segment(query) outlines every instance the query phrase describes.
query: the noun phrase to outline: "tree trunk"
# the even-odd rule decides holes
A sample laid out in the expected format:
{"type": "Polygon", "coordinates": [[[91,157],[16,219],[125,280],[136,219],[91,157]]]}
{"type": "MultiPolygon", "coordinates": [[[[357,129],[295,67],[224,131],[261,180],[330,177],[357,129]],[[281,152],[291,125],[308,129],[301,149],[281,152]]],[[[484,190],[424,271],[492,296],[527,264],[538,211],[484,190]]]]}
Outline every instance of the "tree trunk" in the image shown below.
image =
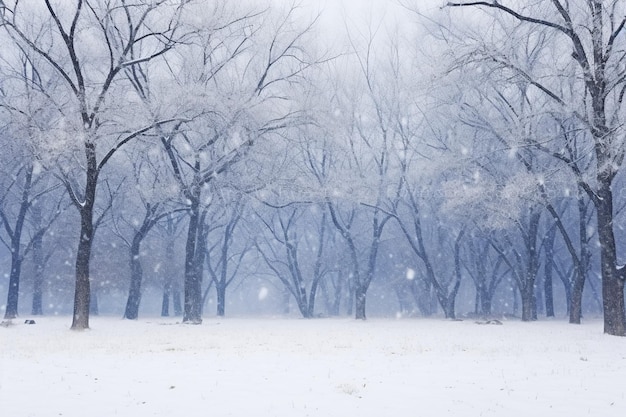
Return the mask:
{"type": "Polygon", "coordinates": [[[355,283],[355,319],[360,320],[366,320],[366,296],[367,288],[363,285],[359,283],[355,283]]]}
{"type": "MultiPolygon", "coordinates": [[[[380,221],[376,212],[372,224],[372,238],[369,253],[366,273],[363,281],[361,281],[361,275],[357,274],[355,278],[355,318],[358,320],[366,320],[366,299],[369,286],[373,279],[377,261],[377,256],[381,237],[385,224],[387,220],[380,221]]],[[[354,259],[356,259],[356,251],[353,245],[352,249],[354,252],[354,259]]],[[[358,268],[358,264],[355,264],[355,268],[358,268]]]]}
{"type": "Polygon", "coordinates": [[[577,269],[574,273],[574,281],[571,287],[570,305],[569,312],[569,323],[574,324],[580,324],[582,316],[582,298],[583,294],[584,278],[582,280],[581,277],[582,273],[577,269]]]}
{"type": "Polygon", "coordinates": [[[611,335],[626,336],[626,319],[624,301],[624,283],[617,268],[616,244],[613,229],[613,209],[612,205],[613,197],[610,184],[601,174],[598,179],[600,183],[596,208],[599,240],[601,245],[601,259],[602,285],[604,320],[604,332],[611,335]]]}
{"type": "Polygon", "coordinates": [[[171,281],[164,283],[162,300],[161,315],[163,317],[168,317],[169,315],[169,308],[171,289],[171,281]]]}
{"type": "Polygon", "coordinates": [[[94,233],[93,217],[98,177],[99,172],[96,157],[96,151],[95,144],[88,141],[84,144],[87,163],[84,201],[74,201],[79,211],[81,223],[76,261],[76,270],[75,288],[72,330],[83,330],[89,328],[89,320],[91,299],[90,270],[90,262],[94,233]]]}
{"type": "Polygon", "coordinates": [[[202,298],[201,277],[201,268],[198,272],[197,255],[200,224],[199,199],[194,199],[191,204],[190,211],[190,218],[189,222],[186,246],[184,293],[184,303],[183,322],[195,324],[202,324],[201,311],[202,298]]]}
{"type": "Polygon", "coordinates": [[[37,233],[34,237],[32,243],[32,254],[35,271],[34,272],[32,306],[31,315],[43,315],[43,288],[44,276],[43,272],[44,268],[43,237],[43,233],[37,233]]]}
{"type": "Polygon", "coordinates": [[[89,318],[91,297],[90,274],[90,259],[92,246],[93,230],[92,218],[93,206],[90,208],[84,208],[81,212],[81,225],[79,242],[76,261],[76,276],[74,301],[73,320],[71,329],[76,330],[83,330],[89,328],[89,318]]]}
{"type": "Polygon", "coordinates": [[[568,315],[569,315],[572,303],[571,290],[573,278],[569,277],[568,273],[563,271],[559,264],[555,262],[553,266],[554,266],[553,270],[557,273],[557,275],[562,283],[564,288],[565,295],[568,315]]]}
{"type": "Polygon", "coordinates": [[[174,282],[172,286],[172,298],[174,311],[174,315],[178,317],[183,315],[183,306],[181,300],[182,296],[180,288],[180,283],[178,282],[174,282]]]}
{"type": "Polygon", "coordinates": [[[226,286],[224,282],[220,282],[216,285],[217,301],[217,316],[220,317],[224,317],[225,315],[225,308],[226,290],[226,286]]]}
{"type": "Polygon", "coordinates": [[[131,272],[129,293],[125,310],[124,317],[125,319],[136,320],[138,317],[138,313],[141,297],[142,272],[143,274],[141,263],[139,259],[140,248],[140,244],[136,236],[134,240],[129,252],[130,256],[130,268],[131,272]]]}
{"type": "Polygon", "coordinates": [[[343,297],[344,291],[344,281],[342,277],[342,271],[337,274],[336,286],[334,286],[335,291],[334,296],[332,307],[332,315],[336,316],[340,315],[341,302],[343,297]]]}
{"type": "Polygon", "coordinates": [[[314,278],[310,289],[308,305],[308,314],[307,314],[309,318],[313,318],[315,313],[314,311],[315,307],[315,301],[320,278],[321,277],[317,276],[314,278]]]}
{"type": "Polygon", "coordinates": [[[522,293],[519,290],[519,286],[514,283],[511,286],[512,293],[513,299],[513,313],[512,311],[513,316],[517,316],[519,311],[519,309],[518,292],[522,293]]]}
{"type": "Polygon", "coordinates": [[[313,270],[313,277],[310,289],[308,303],[308,317],[314,317],[315,302],[318,288],[322,279],[321,271],[323,262],[322,257],[324,252],[327,220],[327,212],[324,211],[321,219],[318,237],[318,242],[315,262],[313,270]]]}
{"type": "Polygon", "coordinates": [[[552,270],[546,266],[547,270],[545,271],[544,280],[544,290],[546,317],[555,317],[554,301],[553,288],[552,274],[552,270]]]}
{"type": "Polygon", "coordinates": [[[454,274],[455,278],[454,284],[452,288],[448,293],[445,305],[444,312],[447,318],[452,319],[456,319],[455,304],[456,299],[461,283],[462,278],[461,265],[461,258],[460,254],[461,246],[461,241],[465,233],[463,229],[459,234],[455,240],[454,250],[455,268],[454,274]]]}
{"type": "Polygon", "coordinates": [[[539,268],[539,251],[537,247],[538,233],[541,216],[541,212],[533,210],[530,215],[528,231],[526,236],[527,256],[527,261],[526,270],[522,277],[522,281],[519,286],[522,305],[522,321],[533,321],[537,320],[537,304],[535,284],[537,275],[539,268]]]}
{"type": "Polygon", "coordinates": [[[20,209],[13,232],[11,236],[11,266],[8,291],[7,296],[7,302],[4,319],[11,319],[16,318],[18,314],[18,308],[20,281],[22,260],[21,249],[21,236],[24,222],[29,204],[28,199],[28,195],[30,188],[30,180],[32,176],[32,168],[27,175],[26,184],[23,193],[20,209]]]}
{"type": "Polygon", "coordinates": [[[310,318],[308,306],[306,301],[306,297],[305,299],[300,298],[298,299],[297,300],[298,308],[303,318],[310,318]]]}
{"type": "Polygon", "coordinates": [[[540,286],[538,281],[540,277],[538,276],[534,286],[535,290],[535,302],[534,315],[536,321],[539,314],[545,314],[544,307],[545,307],[544,290],[545,282],[542,282],[540,286]]]}
{"type": "Polygon", "coordinates": [[[436,295],[438,304],[442,309],[444,313],[444,317],[447,319],[455,319],[455,298],[449,295],[437,293],[436,295]]]}
{"type": "Polygon", "coordinates": [[[285,286],[287,285],[283,286],[282,297],[283,310],[283,314],[287,315],[291,313],[290,300],[292,295],[291,292],[287,286],[285,286]]]}
{"type": "MultiPolygon", "coordinates": [[[[624,284],[623,277],[617,266],[616,243],[614,233],[613,193],[611,187],[624,158],[622,139],[617,132],[617,126],[607,126],[607,116],[606,105],[608,97],[608,86],[612,81],[608,75],[610,70],[606,66],[611,53],[605,41],[603,2],[599,0],[590,1],[593,19],[590,32],[592,42],[594,77],[586,76],[586,83],[589,94],[592,113],[590,119],[595,151],[597,192],[592,197],[596,209],[598,232],[598,237],[600,244],[600,263],[601,267],[604,321],[604,332],[611,335],[626,336],[626,312],[624,302],[624,284]]],[[[576,56],[579,61],[583,60],[583,56],[576,56]]],[[[582,65],[589,65],[586,60],[582,65]]]]}
{"type": "MultiPolygon", "coordinates": [[[[24,223],[28,209],[30,205],[29,198],[32,183],[33,169],[32,165],[27,168],[21,198],[20,207],[16,221],[10,237],[11,247],[11,267],[8,292],[7,297],[7,302],[4,319],[10,319],[16,318],[18,314],[18,305],[22,258],[21,251],[21,237],[24,223]]],[[[3,219],[6,223],[8,221],[3,213],[3,219]]]]}
{"type": "Polygon", "coordinates": [[[90,315],[95,315],[95,316],[99,315],[99,302],[97,289],[92,287],[90,297],[90,308],[89,306],[90,315]]]}
{"type": "Polygon", "coordinates": [[[573,281],[571,284],[571,288],[569,312],[569,322],[572,324],[580,324],[582,316],[582,300],[585,283],[591,255],[590,254],[589,244],[587,234],[587,208],[582,197],[582,190],[579,189],[578,205],[579,221],[580,258],[576,265],[574,272],[573,281]]]}
{"type": "Polygon", "coordinates": [[[4,319],[12,319],[17,317],[18,313],[18,306],[21,264],[20,254],[13,249],[11,264],[11,269],[6,309],[4,319]]]}
{"type": "Polygon", "coordinates": [[[545,242],[545,248],[544,283],[543,287],[545,300],[546,317],[554,317],[555,315],[554,307],[553,284],[553,272],[554,250],[554,244],[557,230],[556,227],[551,227],[548,232],[545,242]]]}
{"type": "Polygon", "coordinates": [[[481,299],[481,314],[484,318],[485,317],[491,316],[492,312],[492,297],[485,284],[481,289],[482,290],[481,299]]]}
{"type": "Polygon", "coordinates": [[[455,299],[454,299],[450,297],[446,297],[446,299],[442,302],[440,299],[439,303],[442,308],[444,312],[444,317],[447,319],[455,319],[455,299]]]}
{"type": "Polygon", "coordinates": [[[173,221],[170,215],[167,222],[168,239],[165,256],[166,261],[165,274],[163,286],[163,295],[161,312],[161,316],[166,317],[171,313],[169,311],[170,299],[175,300],[172,293],[173,289],[174,261],[174,237],[173,239],[174,230],[173,221]]]}
{"type": "Polygon", "coordinates": [[[343,281],[341,278],[341,274],[339,271],[336,275],[336,280],[333,280],[332,277],[326,277],[326,279],[320,280],[319,285],[324,296],[326,311],[331,316],[340,316],[340,307],[343,294],[343,281]],[[332,286],[333,292],[328,289],[329,282],[332,286]]]}
{"type": "Polygon", "coordinates": [[[527,283],[527,286],[520,290],[520,293],[522,305],[522,321],[532,321],[537,320],[536,311],[536,298],[535,294],[534,285],[530,285],[530,283],[527,283]]]}
{"type": "Polygon", "coordinates": [[[12,319],[18,317],[18,306],[20,282],[22,258],[20,248],[20,243],[21,227],[16,226],[12,240],[11,257],[11,268],[7,298],[7,302],[4,319],[12,319]]]}

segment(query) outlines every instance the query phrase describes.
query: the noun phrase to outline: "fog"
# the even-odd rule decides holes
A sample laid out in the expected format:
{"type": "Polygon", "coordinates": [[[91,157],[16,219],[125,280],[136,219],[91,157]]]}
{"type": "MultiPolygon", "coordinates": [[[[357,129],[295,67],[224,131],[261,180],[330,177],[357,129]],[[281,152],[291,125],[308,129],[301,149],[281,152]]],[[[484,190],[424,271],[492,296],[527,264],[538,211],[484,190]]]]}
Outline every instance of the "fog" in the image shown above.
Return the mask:
{"type": "Polygon", "coordinates": [[[594,32],[587,3],[554,12],[554,2],[506,2],[475,6],[445,6],[443,1],[321,1],[244,3],[142,2],[133,10],[96,1],[87,13],[70,2],[55,2],[46,11],[29,2],[8,2],[2,9],[0,70],[0,211],[2,223],[0,257],[0,310],[7,320],[34,315],[72,316],[72,329],[88,328],[90,315],[127,317],[181,316],[181,321],[196,323],[213,316],[365,317],[507,318],[534,321],[548,317],[579,324],[582,317],[604,316],[606,333],[626,334],[623,286],[624,241],[623,146],[624,37],[615,13],[603,12],[608,24],[594,32]],[[603,41],[605,58],[601,68],[592,53],[603,41]],[[573,21],[577,23],[576,36],[566,27],[573,21]]]}

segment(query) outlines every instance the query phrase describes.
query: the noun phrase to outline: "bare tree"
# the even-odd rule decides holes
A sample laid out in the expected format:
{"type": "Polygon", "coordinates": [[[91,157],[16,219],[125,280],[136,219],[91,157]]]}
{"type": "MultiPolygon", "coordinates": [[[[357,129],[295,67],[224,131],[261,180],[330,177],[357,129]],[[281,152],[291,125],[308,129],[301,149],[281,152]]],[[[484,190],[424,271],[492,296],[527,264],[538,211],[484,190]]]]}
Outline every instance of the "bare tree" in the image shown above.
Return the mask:
{"type": "MultiPolygon", "coordinates": [[[[166,122],[147,119],[143,125],[116,118],[124,113],[111,114],[111,109],[132,105],[132,99],[120,93],[123,70],[151,60],[168,52],[177,43],[180,16],[185,2],[145,1],[130,3],[123,1],[78,0],[61,5],[45,0],[42,9],[30,4],[24,5],[20,2],[2,2],[0,15],[2,26],[8,31],[14,42],[42,59],[51,70],[61,77],[65,84],[54,94],[63,94],[64,100],[59,95],[58,105],[64,108],[59,110],[65,115],[67,126],[64,133],[72,136],[69,150],[83,153],[78,160],[78,167],[73,171],[64,166],[60,172],[68,192],[80,216],[80,235],[76,259],[76,281],[72,329],[85,329],[89,327],[90,283],[90,260],[94,234],[94,211],[100,174],[119,149],[142,134],[166,122]],[[36,12],[46,16],[34,25],[32,17],[36,12]]],[[[68,155],[67,164],[75,156],[68,155]]]]}
{"type": "MultiPolygon", "coordinates": [[[[304,72],[317,61],[303,46],[312,29],[313,22],[300,28],[293,20],[297,7],[293,7],[283,14],[273,14],[271,10],[251,11],[233,15],[228,8],[219,3],[216,7],[221,13],[215,21],[210,21],[197,29],[196,34],[178,57],[169,63],[171,83],[187,91],[193,86],[194,92],[185,104],[201,113],[192,121],[180,124],[170,131],[160,129],[160,138],[183,197],[188,206],[189,220],[186,244],[184,322],[201,323],[202,301],[202,274],[205,252],[202,248],[203,211],[212,196],[206,195],[210,187],[220,189],[218,183],[237,165],[246,159],[255,145],[299,120],[300,112],[292,103],[291,91],[301,82],[304,72]]],[[[153,80],[148,68],[127,74],[148,108],[153,108],[155,103],[151,94],[153,80]]]]}
{"type": "Polygon", "coordinates": [[[11,269],[9,283],[9,288],[5,313],[5,319],[9,319],[16,318],[18,314],[18,305],[20,278],[22,262],[24,257],[22,250],[22,235],[28,210],[32,202],[31,192],[33,180],[33,168],[31,163],[26,166],[17,168],[14,177],[16,181],[8,187],[6,194],[0,196],[0,217],[6,233],[9,239],[6,241],[0,238],[10,251],[11,255],[11,269]],[[7,201],[13,187],[19,180],[23,183],[16,186],[19,197],[18,209],[15,218],[15,223],[11,222],[7,201]],[[20,174],[23,170],[24,174],[20,174]]]}
{"type": "MultiPolygon", "coordinates": [[[[208,230],[207,237],[211,243],[207,243],[207,255],[205,259],[208,272],[216,291],[217,299],[217,306],[216,315],[222,317],[226,315],[226,295],[228,287],[238,278],[242,277],[246,264],[246,256],[249,252],[253,244],[253,240],[245,237],[250,232],[246,230],[239,232],[242,227],[240,223],[246,217],[245,204],[241,195],[230,202],[224,201],[219,204],[218,212],[207,219],[211,226],[208,230]]],[[[206,299],[209,288],[206,288],[204,299],[206,299]]]]}
{"type": "Polygon", "coordinates": [[[43,315],[43,291],[47,270],[46,266],[57,249],[54,245],[47,244],[44,238],[49,234],[53,225],[66,210],[68,205],[64,195],[61,195],[62,187],[45,188],[51,191],[55,189],[54,193],[39,194],[30,206],[29,222],[31,231],[27,247],[31,252],[32,266],[34,270],[33,276],[32,305],[31,315],[43,315]]]}
{"type": "Polygon", "coordinates": [[[151,151],[150,143],[144,144],[136,143],[134,147],[126,149],[125,158],[119,158],[118,171],[125,173],[124,188],[118,193],[124,197],[118,199],[118,204],[112,211],[114,233],[123,241],[129,252],[130,279],[128,297],[124,314],[125,319],[137,319],[141,300],[143,280],[142,258],[147,254],[140,247],[150,232],[160,221],[173,215],[177,212],[183,212],[187,209],[177,201],[176,184],[169,174],[162,153],[151,151]]]}
{"type": "Polygon", "coordinates": [[[185,217],[179,213],[178,215],[171,214],[166,217],[162,223],[157,225],[160,234],[161,240],[165,242],[164,249],[164,264],[162,268],[163,280],[163,290],[161,316],[166,317],[170,315],[170,301],[173,307],[173,313],[176,317],[182,315],[183,311],[181,299],[181,286],[182,282],[179,278],[179,268],[176,262],[176,244],[182,231],[182,225],[185,217]]]}
{"type": "Polygon", "coordinates": [[[0,174],[2,178],[0,189],[0,221],[6,234],[7,240],[0,236],[0,240],[7,246],[11,254],[11,271],[9,275],[9,287],[5,318],[10,319],[18,315],[18,302],[22,264],[26,254],[32,249],[39,249],[43,235],[60,212],[60,207],[52,208],[49,216],[37,216],[38,205],[44,199],[46,194],[58,187],[58,182],[53,181],[39,161],[39,157],[33,149],[32,142],[50,128],[51,114],[45,108],[50,104],[46,96],[46,86],[54,83],[54,79],[44,79],[39,70],[40,62],[30,57],[24,50],[17,48],[18,56],[14,61],[5,56],[2,76],[4,80],[3,87],[0,91],[0,108],[6,111],[6,125],[0,174]],[[34,225],[34,216],[38,221],[34,225]],[[25,236],[30,231],[30,236],[25,236]]]}
{"type": "MultiPolygon", "coordinates": [[[[593,148],[595,159],[595,174],[592,181],[579,174],[579,182],[595,206],[599,233],[603,289],[604,331],[612,335],[626,336],[626,314],[624,304],[624,293],[625,269],[618,266],[613,205],[614,201],[612,185],[621,168],[624,159],[623,132],[623,100],[626,89],[626,70],[624,64],[624,29],[626,25],[624,14],[624,3],[618,0],[600,0],[578,1],[545,0],[538,2],[525,2],[511,6],[495,1],[448,2],[449,7],[472,7],[492,10],[508,16],[520,23],[551,31],[557,35],[561,56],[569,59],[576,71],[580,85],[575,95],[567,96],[546,78],[539,78],[507,58],[491,56],[491,59],[506,67],[511,68],[521,77],[527,80],[536,91],[548,97],[565,112],[573,108],[573,114],[587,130],[590,144],[593,148]]],[[[569,164],[574,171],[578,167],[564,154],[555,150],[554,156],[569,164]]],[[[561,74],[554,72],[551,79],[561,74]]]]}
{"type": "Polygon", "coordinates": [[[257,213],[270,234],[263,245],[257,244],[258,249],[268,266],[280,280],[296,301],[299,311],[304,318],[312,318],[315,314],[315,303],[320,283],[326,272],[322,266],[324,258],[328,224],[327,211],[311,210],[312,206],[302,204],[288,207],[270,210],[268,220],[262,214],[257,213]]]}

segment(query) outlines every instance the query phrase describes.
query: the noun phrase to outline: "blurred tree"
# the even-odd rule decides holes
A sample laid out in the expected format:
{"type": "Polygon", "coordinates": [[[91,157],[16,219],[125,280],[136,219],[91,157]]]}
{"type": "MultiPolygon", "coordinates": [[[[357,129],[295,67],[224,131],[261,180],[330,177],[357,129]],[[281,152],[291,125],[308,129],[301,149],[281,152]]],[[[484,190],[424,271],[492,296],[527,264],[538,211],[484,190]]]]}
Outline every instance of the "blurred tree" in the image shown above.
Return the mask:
{"type": "Polygon", "coordinates": [[[90,285],[90,262],[94,233],[94,213],[100,174],[110,160],[120,148],[144,133],[165,122],[144,117],[131,109],[137,110],[133,98],[126,94],[122,75],[124,70],[156,58],[170,51],[181,38],[180,16],[186,2],[146,1],[130,4],[124,1],[76,0],[70,3],[56,4],[50,0],[46,0],[43,5],[18,2],[2,2],[0,15],[2,27],[7,30],[13,42],[41,60],[47,71],[54,73],[63,80],[55,90],[48,93],[63,119],[58,120],[62,137],[49,137],[47,145],[55,148],[59,156],[57,168],[73,203],[80,215],[80,231],[76,262],[76,281],[72,329],[85,329],[89,327],[90,285]],[[133,112],[132,119],[127,116],[133,112]]]}

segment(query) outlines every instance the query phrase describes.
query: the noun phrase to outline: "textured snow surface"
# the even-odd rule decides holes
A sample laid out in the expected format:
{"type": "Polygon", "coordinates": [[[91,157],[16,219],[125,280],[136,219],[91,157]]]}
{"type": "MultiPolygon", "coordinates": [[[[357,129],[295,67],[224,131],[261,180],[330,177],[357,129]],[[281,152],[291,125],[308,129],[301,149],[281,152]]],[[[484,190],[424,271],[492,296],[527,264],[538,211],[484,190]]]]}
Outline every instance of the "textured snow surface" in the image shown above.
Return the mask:
{"type": "Polygon", "coordinates": [[[457,416],[626,416],[626,339],[603,335],[601,322],[595,321],[577,327],[556,320],[528,324],[509,320],[502,325],[480,325],[471,320],[455,321],[417,319],[356,321],[348,319],[208,319],[200,326],[178,324],[175,319],[145,319],[133,322],[112,318],[92,317],[90,331],[74,332],[68,330],[69,317],[36,318],[36,325],[16,324],[0,330],[0,415],[13,417],[34,416],[328,416],[457,416]]]}

